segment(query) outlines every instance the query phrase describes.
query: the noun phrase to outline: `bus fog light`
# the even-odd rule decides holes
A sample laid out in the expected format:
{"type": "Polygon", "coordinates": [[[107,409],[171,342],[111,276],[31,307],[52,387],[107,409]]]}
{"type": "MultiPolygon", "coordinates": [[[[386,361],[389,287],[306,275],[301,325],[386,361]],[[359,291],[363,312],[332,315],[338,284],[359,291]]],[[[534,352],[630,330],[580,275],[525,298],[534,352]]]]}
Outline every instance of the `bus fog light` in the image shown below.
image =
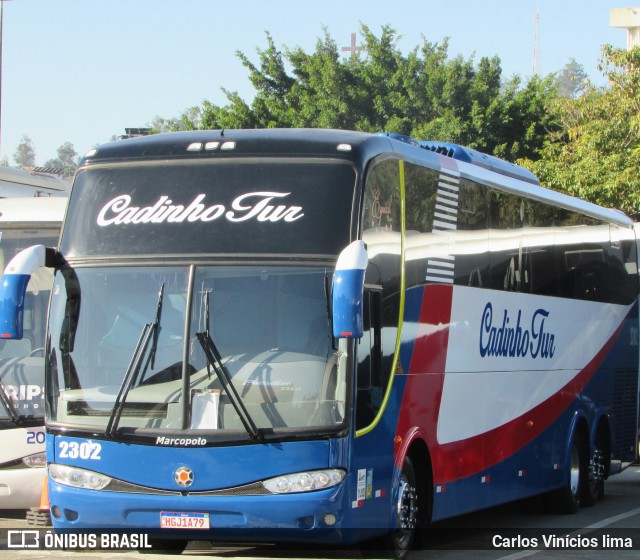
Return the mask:
{"type": "Polygon", "coordinates": [[[281,476],[263,481],[263,486],[270,492],[274,494],[294,493],[314,491],[333,487],[342,482],[345,476],[345,471],[338,469],[327,469],[329,470],[308,471],[281,476]]]}
{"type": "Polygon", "coordinates": [[[104,489],[111,481],[110,477],[92,471],[60,464],[51,464],[49,467],[49,475],[52,480],[60,484],[77,488],[100,490],[104,489]]]}
{"type": "Polygon", "coordinates": [[[337,520],[334,514],[325,514],[323,517],[323,523],[327,526],[334,526],[337,520]]]}

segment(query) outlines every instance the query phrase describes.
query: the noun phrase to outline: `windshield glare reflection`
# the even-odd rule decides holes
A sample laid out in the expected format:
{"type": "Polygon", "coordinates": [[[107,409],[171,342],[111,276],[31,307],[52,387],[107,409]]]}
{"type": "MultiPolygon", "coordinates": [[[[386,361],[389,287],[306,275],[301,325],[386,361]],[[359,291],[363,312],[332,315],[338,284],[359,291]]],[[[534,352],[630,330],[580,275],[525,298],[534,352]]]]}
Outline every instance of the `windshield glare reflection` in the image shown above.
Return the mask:
{"type": "MultiPolygon", "coordinates": [[[[48,303],[53,282],[53,274],[50,269],[40,268],[32,276],[27,287],[24,303],[23,328],[23,337],[19,340],[0,340],[0,429],[12,428],[18,425],[42,425],[44,414],[44,337],[48,303]]],[[[4,268],[15,255],[26,248],[39,243],[49,247],[57,244],[58,229],[41,228],[35,227],[14,229],[6,228],[0,231],[0,271],[4,268]]]]}
{"type": "Polygon", "coordinates": [[[49,365],[57,383],[50,397],[53,421],[81,426],[98,426],[104,430],[133,428],[207,430],[252,435],[253,428],[247,429],[247,422],[263,433],[341,425],[344,415],[345,376],[339,374],[338,355],[331,338],[326,294],[327,270],[322,267],[197,267],[192,278],[188,267],[79,268],[56,274],[50,317],[51,347],[49,365]],[[197,340],[211,339],[230,380],[230,389],[197,340]],[[193,281],[191,304],[188,310],[187,296],[190,277],[193,281]]]}

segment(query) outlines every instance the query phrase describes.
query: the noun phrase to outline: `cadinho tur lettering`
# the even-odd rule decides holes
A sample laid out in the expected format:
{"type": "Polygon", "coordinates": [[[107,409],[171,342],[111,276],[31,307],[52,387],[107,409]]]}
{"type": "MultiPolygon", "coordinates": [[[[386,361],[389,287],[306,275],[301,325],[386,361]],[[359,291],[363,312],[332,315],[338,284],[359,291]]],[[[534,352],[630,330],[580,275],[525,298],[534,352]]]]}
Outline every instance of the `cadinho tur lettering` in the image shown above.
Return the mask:
{"type": "Polygon", "coordinates": [[[290,193],[262,191],[246,193],[235,198],[228,209],[222,204],[203,204],[206,194],[199,194],[189,205],[174,204],[168,196],[162,195],[154,205],[145,207],[133,206],[130,195],[120,195],[106,203],[98,213],[97,224],[102,227],[118,224],[176,223],[189,222],[210,222],[223,217],[230,222],[241,222],[252,220],[263,222],[293,222],[303,217],[302,207],[270,204],[273,200],[287,197],[290,193]]]}
{"type": "Polygon", "coordinates": [[[494,314],[492,302],[488,302],[484,309],[480,326],[479,347],[481,357],[514,357],[521,358],[529,356],[534,359],[539,358],[549,359],[554,357],[556,349],[556,336],[548,330],[547,320],[551,312],[541,308],[537,309],[533,314],[528,328],[522,327],[522,310],[518,310],[515,323],[510,316],[508,310],[504,310],[502,317],[502,322],[499,326],[494,323],[494,314]]]}

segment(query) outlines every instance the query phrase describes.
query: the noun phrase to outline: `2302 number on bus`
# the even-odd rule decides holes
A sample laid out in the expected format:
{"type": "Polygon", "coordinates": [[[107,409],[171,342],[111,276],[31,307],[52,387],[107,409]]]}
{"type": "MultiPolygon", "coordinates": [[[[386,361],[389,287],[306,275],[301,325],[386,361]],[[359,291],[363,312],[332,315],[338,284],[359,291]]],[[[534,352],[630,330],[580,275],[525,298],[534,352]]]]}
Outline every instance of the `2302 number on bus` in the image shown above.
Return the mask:
{"type": "Polygon", "coordinates": [[[61,458],[77,459],[100,460],[101,458],[100,454],[102,449],[101,444],[88,441],[79,443],[74,441],[70,442],[64,441],[59,442],[59,452],[58,457],[61,458]]]}

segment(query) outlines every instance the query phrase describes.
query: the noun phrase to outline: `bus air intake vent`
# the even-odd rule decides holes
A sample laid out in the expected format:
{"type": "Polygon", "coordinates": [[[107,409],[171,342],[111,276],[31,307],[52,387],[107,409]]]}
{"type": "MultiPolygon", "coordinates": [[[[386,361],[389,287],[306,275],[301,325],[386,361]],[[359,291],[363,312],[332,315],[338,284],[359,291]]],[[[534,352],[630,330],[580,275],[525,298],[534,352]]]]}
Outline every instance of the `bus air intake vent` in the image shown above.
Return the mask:
{"type": "Polygon", "coordinates": [[[245,496],[270,495],[261,482],[255,482],[240,486],[213,490],[191,491],[169,490],[147,487],[119,480],[113,479],[103,490],[114,492],[121,492],[133,494],[188,496],[245,496]]]}
{"type": "Polygon", "coordinates": [[[411,145],[415,146],[419,146],[418,141],[412,137],[405,135],[396,133],[384,132],[379,132],[375,134],[378,136],[384,136],[392,139],[398,141],[411,145]]]}
{"type": "Polygon", "coordinates": [[[536,185],[540,185],[539,179],[531,172],[525,168],[494,156],[483,153],[476,150],[451,143],[445,142],[419,141],[419,146],[424,149],[460,161],[481,167],[499,174],[530,183],[536,185]]]}

